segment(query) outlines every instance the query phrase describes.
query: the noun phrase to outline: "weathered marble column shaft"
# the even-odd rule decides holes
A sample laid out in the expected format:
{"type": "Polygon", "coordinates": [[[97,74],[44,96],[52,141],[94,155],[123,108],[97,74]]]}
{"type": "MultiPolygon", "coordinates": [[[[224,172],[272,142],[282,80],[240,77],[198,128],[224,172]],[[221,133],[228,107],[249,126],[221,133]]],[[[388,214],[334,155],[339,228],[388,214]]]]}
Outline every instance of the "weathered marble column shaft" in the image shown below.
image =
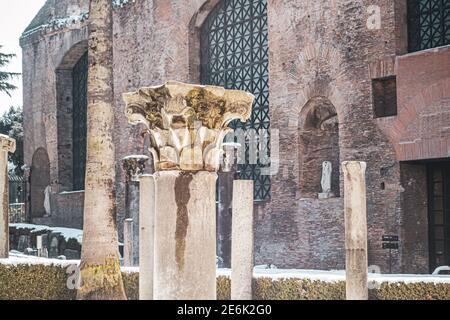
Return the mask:
{"type": "Polygon", "coordinates": [[[231,248],[232,204],[233,194],[232,194],[234,178],[234,172],[220,172],[218,176],[217,205],[217,246],[217,254],[219,259],[218,264],[219,268],[231,268],[231,248]]]}
{"type": "Polygon", "coordinates": [[[143,173],[146,166],[146,163],[149,159],[149,157],[144,155],[131,155],[122,159],[123,166],[126,176],[126,192],[125,197],[126,207],[125,218],[128,219],[132,219],[132,235],[133,233],[132,248],[130,266],[139,266],[139,220],[139,176],[143,173]]]}
{"type": "Polygon", "coordinates": [[[344,162],[342,166],[344,177],[344,195],[345,217],[345,236],[346,258],[346,296],[347,300],[368,300],[368,286],[367,279],[368,267],[367,244],[367,224],[366,201],[366,182],[365,180],[366,162],[344,162]]]}
{"type": "Polygon", "coordinates": [[[149,175],[142,175],[140,178],[140,201],[139,218],[140,222],[139,241],[139,264],[140,268],[139,279],[139,300],[153,300],[154,282],[154,254],[155,238],[154,233],[155,211],[155,185],[153,176],[149,175]]]}
{"type": "Polygon", "coordinates": [[[252,300],[252,285],[254,261],[253,253],[254,249],[253,214],[253,195],[254,189],[252,180],[234,180],[233,197],[232,233],[232,263],[231,286],[231,300],[252,300]]]}
{"type": "Polygon", "coordinates": [[[9,258],[9,212],[8,173],[8,153],[11,152],[11,153],[15,152],[16,146],[16,142],[15,140],[4,135],[0,135],[0,198],[1,202],[0,209],[0,258],[9,258]]]}
{"type": "Polygon", "coordinates": [[[216,246],[215,195],[217,174],[209,172],[188,173],[179,171],[164,171],[155,174],[156,195],[155,240],[155,263],[154,296],[155,300],[216,300],[216,246]]]}
{"type": "Polygon", "coordinates": [[[133,244],[134,240],[133,225],[133,219],[125,219],[124,222],[124,249],[123,247],[124,253],[124,266],[129,267],[133,266],[133,244]]]}

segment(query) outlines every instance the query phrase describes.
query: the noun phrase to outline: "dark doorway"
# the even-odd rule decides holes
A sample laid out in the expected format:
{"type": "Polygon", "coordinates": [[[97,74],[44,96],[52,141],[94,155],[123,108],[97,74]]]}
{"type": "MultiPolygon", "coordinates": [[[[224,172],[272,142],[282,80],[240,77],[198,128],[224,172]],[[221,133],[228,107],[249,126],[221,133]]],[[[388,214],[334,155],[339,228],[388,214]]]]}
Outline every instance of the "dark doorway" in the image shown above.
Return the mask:
{"type": "Polygon", "coordinates": [[[429,229],[430,271],[432,271],[437,267],[445,265],[450,265],[450,162],[428,163],[428,185],[429,229]]]}

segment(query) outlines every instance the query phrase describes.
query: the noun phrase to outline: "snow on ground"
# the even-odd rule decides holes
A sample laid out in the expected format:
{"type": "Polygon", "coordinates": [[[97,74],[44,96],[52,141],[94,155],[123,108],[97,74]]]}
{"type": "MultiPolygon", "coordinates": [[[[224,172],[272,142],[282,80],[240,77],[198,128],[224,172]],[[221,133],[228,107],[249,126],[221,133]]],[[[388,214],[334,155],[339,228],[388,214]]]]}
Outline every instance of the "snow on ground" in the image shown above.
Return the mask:
{"type": "MultiPolygon", "coordinates": [[[[274,280],[289,279],[308,279],[314,281],[334,282],[345,281],[345,270],[339,270],[326,271],[318,270],[282,269],[265,269],[260,266],[254,268],[254,278],[270,278],[274,280]]],[[[378,283],[388,282],[391,283],[415,283],[419,282],[434,283],[450,283],[450,275],[397,274],[383,274],[369,273],[368,277],[369,281],[374,281],[378,283]]],[[[65,260],[41,258],[33,256],[28,256],[16,251],[10,251],[10,259],[0,259],[0,264],[9,265],[18,265],[22,264],[33,265],[37,264],[63,266],[62,267],[81,263],[79,260],[65,260]]],[[[217,269],[217,276],[222,276],[231,277],[231,269],[217,269]]],[[[128,273],[139,273],[139,267],[122,267],[122,271],[128,273]]],[[[44,226],[38,226],[37,230],[44,226]]],[[[63,228],[55,228],[58,229],[65,229],[63,228]]]]}
{"type": "MultiPolygon", "coordinates": [[[[345,281],[345,270],[323,271],[319,270],[277,269],[254,269],[254,278],[271,278],[272,280],[293,279],[308,279],[314,281],[334,282],[345,281]]],[[[419,282],[432,283],[450,283],[450,275],[423,275],[401,274],[381,274],[369,273],[368,281],[379,283],[415,283],[419,282]]],[[[80,260],[62,260],[41,258],[25,255],[18,252],[12,251],[9,259],[0,259],[0,264],[17,266],[22,264],[31,265],[35,265],[39,264],[66,267],[74,264],[79,265],[80,260]]],[[[231,277],[231,269],[217,269],[217,276],[222,276],[231,277]]],[[[128,273],[135,273],[139,272],[139,267],[122,267],[122,271],[128,273]]]]}
{"type": "MultiPolygon", "coordinates": [[[[254,274],[254,278],[270,278],[274,280],[287,279],[308,279],[314,281],[334,282],[345,281],[345,270],[322,271],[320,270],[302,270],[294,269],[290,270],[284,269],[255,269],[254,274]]],[[[372,282],[383,283],[383,282],[396,283],[400,282],[405,283],[415,283],[419,282],[434,283],[450,283],[450,275],[422,275],[400,274],[383,274],[369,273],[368,280],[372,282]]],[[[218,275],[229,276],[231,275],[231,269],[218,269],[218,275]]]]}
{"type": "Polygon", "coordinates": [[[81,245],[82,241],[83,231],[78,229],[66,228],[55,227],[51,227],[43,225],[25,224],[10,224],[10,227],[14,227],[17,229],[30,229],[32,234],[33,233],[49,230],[47,231],[49,231],[57,233],[60,233],[63,238],[64,236],[65,242],[69,241],[69,239],[73,239],[78,241],[81,245]]]}
{"type": "Polygon", "coordinates": [[[11,266],[26,265],[39,265],[52,266],[50,265],[65,267],[76,264],[77,266],[80,261],[78,260],[68,260],[50,259],[32,256],[25,255],[17,251],[11,251],[9,259],[0,259],[0,264],[5,265],[11,266]]]}

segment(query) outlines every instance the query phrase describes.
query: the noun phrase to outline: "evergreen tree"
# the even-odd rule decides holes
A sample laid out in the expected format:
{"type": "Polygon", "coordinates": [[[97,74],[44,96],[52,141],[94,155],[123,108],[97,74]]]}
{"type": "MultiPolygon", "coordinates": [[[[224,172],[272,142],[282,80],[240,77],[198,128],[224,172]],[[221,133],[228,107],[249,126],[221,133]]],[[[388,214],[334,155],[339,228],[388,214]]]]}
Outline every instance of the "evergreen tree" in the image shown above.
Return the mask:
{"type": "Polygon", "coordinates": [[[10,107],[10,109],[3,114],[0,118],[0,134],[8,135],[12,138],[16,139],[17,148],[15,154],[9,154],[9,161],[13,163],[15,167],[14,171],[19,177],[23,173],[21,168],[24,164],[23,149],[23,113],[21,107],[10,107]]]}
{"type": "MultiPolygon", "coordinates": [[[[18,73],[14,73],[10,72],[2,71],[1,68],[3,68],[9,64],[12,58],[16,57],[16,55],[14,54],[7,54],[3,53],[0,51],[0,92],[6,93],[7,95],[11,96],[11,91],[12,91],[18,88],[12,84],[11,83],[12,80],[19,75],[18,73]]],[[[0,50],[2,49],[2,46],[0,46],[0,50]]]]}

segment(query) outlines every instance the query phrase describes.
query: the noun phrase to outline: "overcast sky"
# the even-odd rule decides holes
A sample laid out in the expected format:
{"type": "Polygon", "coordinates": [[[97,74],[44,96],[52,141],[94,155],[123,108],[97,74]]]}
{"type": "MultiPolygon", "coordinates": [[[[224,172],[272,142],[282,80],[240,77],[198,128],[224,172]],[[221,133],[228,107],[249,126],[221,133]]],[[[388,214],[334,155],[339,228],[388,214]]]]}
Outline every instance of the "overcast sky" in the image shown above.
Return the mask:
{"type": "MultiPolygon", "coordinates": [[[[18,72],[22,72],[22,64],[21,49],[19,45],[19,39],[21,34],[31,21],[45,2],[45,0],[0,0],[0,45],[4,47],[1,49],[3,53],[15,53],[17,56],[8,67],[4,69],[5,71],[18,72]]],[[[11,106],[22,106],[22,79],[20,78],[13,83],[20,88],[14,91],[11,98],[7,95],[3,93],[0,93],[0,113],[2,113],[11,106]]]]}

